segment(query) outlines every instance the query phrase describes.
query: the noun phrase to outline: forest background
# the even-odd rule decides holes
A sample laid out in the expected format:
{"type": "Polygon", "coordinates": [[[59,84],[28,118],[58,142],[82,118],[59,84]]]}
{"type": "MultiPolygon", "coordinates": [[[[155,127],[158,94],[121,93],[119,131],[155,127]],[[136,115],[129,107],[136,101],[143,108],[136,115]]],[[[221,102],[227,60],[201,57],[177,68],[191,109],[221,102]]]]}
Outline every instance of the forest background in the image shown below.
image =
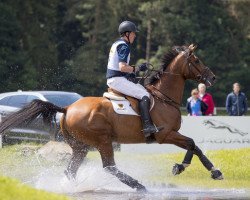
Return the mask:
{"type": "MultiPolygon", "coordinates": [[[[241,82],[243,92],[250,98],[250,16],[249,12],[250,6],[250,0],[126,0],[1,0],[0,5],[0,93],[19,90],[56,90],[75,91],[84,96],[100,96],[107,89],[105,76],[110,46],[118,38],[117,27],[124,20],[130,20],[136,23],[140,30],[135,42],[132,46],[132,53],[131,64],[138,64],[146,60],[152,63],[156,68],[160,66],[162,56],[174,45],[187,45],[193,43],[198,45],[196,55],[208,66],[213,70],[217,77],[217,83],[207,91],[213,95],[216,106],[225,106],[226,95],[232,91],[232,83],[241,82]]],[[[186,98],[190,96],[191,89],[197,87],[197,83],[188,80],[185,89],[183,102],[185,106],[186,98]]]]}

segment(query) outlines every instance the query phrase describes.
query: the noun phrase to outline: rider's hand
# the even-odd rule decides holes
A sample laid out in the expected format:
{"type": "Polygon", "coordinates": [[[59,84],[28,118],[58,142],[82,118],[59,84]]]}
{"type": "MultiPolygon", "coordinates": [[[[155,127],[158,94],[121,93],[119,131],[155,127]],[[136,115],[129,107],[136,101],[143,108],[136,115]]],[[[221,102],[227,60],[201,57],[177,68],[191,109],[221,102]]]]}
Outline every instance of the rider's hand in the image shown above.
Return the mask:
{"type": "Polygon", "coordinates": [[[139,71],[146,71],[148,68],[148,64],[147,63],[143,63],[137,66],[139,71]]]}

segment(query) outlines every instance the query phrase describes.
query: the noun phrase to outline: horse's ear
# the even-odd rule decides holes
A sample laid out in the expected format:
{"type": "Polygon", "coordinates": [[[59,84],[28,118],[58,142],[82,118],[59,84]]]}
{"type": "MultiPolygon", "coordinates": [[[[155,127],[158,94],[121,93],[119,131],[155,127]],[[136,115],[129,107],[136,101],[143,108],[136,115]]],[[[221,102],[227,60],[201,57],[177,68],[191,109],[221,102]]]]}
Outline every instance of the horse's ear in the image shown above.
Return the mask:
{"type": "Polygon", "coordinates": [[[197,45],[192,44],[188,47],[191,53],[192,52],[197,48],[197,45]]]}

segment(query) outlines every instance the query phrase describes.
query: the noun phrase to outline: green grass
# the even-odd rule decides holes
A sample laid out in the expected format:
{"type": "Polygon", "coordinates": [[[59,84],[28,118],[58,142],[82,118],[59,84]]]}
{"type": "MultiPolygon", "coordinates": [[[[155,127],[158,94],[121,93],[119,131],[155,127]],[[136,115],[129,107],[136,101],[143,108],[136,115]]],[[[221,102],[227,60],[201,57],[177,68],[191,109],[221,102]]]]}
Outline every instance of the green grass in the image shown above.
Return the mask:
{"type": "MultiPolygon", "coordinates": [[[[246,188],[250,189],[250,148],[243,148],[245,149],[227,150],[209,151],[205,154],[212,162],[215,166],[221,170],[224,176],[224,180],[214,180],[210,178],[211,174],[209,171],[208,172],[195,155],[191,164],[181,175],[173,176],[171,171],[174,163],[181,163],[184,157],[184,153],[172,154],[153,154],[149,155],[131,156],[139,162],[147,161],[147,168],[151,168],[151,172],[146,178],[151,181],[156,183],[160,183],[187,186],[210,188],[246,188]]],[[[125,158],[129,155],[119,155],[125,158]]]]}
{"type": "Polygon", "coordinates": [[[17,145],[7,146],[1,149],[0,150],[0,199],[3,200],[34,200],[65,200],[70,199],[64,196],[55,194],[32,188],[32,187],[22,183],[27,181],[31,177],[37,175],[37,170],[38,170],[47,166],[48,162],[42,160],[42,164],[37,161],[34,151],[39,148],[41,145],[31,144],[27,145],[23,144],[21,145],[17,145]],[[33,150],[26,153],[27,147],[33,150]],[[12,179],[14,178],[19,179],[19,180],[12,179]]]}
{"type": "Polygon", "coordinates": [[[61,195],[54,194],[39,190],[34,189],[29,186],[23,184],[19,181],[9,178],[0,176],[0,199],[3,200],[28,200],[26,199],[33,200],[67,200],[68,198],[61,195]]]}
{"type": "MultiPolygon", "coordinates": [[[[211,160],[213,164],[223,172],[224,180],[214,180],[210,178],[211,174],[205,169],[196,156],[194,156],[192,163],[183,173],[177,176],[173,176],[171,172],[174,163],[181,163],[184,157],[184,153],[170,154],[131,154],[119,152],[115,152],[115,157],[117,165],[122,167],[124,172],[126,172],[144,183],[150,182],[156,184],[170,184],[180,186],[186,186],[204,188],[245,188],[250,189],[250,148],[245,148],[243,149],[210,151],[206,151],[206,156],[211,160]]],[[[0,149],[0,174],[16,178],[24,182],[30,180],[32,176],[36,176],[39,171],[49,168],[51,166],[56,167],[57,171],[63,174],[63,170],[66,168],[68,161],[57,162],[47,161],[41,158],[37,158],[35,153],[31,153],[30,155],[26,155],[23,153],[24,145],[14,145],[0,149]]],[[[87,157],[89,161],[98,161],[97,167],[101,167],[99,152],[90,152],[87,157]]],[[[31,148],[37,149],[40,146],[31,145],[31,148]]]]}

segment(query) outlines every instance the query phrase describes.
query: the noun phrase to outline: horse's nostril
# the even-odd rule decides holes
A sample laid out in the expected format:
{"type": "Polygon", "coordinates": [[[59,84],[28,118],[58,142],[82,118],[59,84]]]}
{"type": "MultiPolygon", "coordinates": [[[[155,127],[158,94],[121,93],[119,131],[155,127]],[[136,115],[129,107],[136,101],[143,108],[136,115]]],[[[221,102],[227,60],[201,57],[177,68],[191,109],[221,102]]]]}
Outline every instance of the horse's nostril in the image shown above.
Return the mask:
{"type": "Polygon", "coordinates": [[[216,79],[215,76],[211,79],[214,81],[216,79]]]}

